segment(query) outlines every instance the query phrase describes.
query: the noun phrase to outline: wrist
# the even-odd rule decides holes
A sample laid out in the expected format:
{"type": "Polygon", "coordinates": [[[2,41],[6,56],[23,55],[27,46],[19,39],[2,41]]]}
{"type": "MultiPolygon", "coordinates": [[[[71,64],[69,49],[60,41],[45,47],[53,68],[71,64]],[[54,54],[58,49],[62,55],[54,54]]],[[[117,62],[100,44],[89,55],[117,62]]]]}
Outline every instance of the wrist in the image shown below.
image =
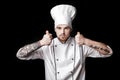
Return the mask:
{"type": "Polygon", "coordinates": [[[92,40],[85,38],[84,43],[85,45],[90,46],[97,45],[95,44],[97,43],[92,40]]]}
{"type": "Polygon", "coordinates": [[[83,44],[88,45],[89,43],[87,42],[89,42],[87,38],[85,38],[83,44]]]}
{"type": "Polygon", "coordinates": [[[41,46],[43,46],[43,41],[41,39],[39,42],[40,47],[41,46]]]}

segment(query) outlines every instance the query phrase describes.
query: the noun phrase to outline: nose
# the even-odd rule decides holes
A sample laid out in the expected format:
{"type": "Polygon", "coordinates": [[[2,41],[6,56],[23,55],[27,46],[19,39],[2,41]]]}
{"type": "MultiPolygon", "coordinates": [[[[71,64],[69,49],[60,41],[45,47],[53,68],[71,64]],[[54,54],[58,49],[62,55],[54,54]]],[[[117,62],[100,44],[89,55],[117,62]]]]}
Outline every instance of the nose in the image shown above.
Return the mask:
{"type": "Polygon", "coordinates": [[[61,29],[61,33],[64,34],[65,33],[65,29],[61,29]]]}

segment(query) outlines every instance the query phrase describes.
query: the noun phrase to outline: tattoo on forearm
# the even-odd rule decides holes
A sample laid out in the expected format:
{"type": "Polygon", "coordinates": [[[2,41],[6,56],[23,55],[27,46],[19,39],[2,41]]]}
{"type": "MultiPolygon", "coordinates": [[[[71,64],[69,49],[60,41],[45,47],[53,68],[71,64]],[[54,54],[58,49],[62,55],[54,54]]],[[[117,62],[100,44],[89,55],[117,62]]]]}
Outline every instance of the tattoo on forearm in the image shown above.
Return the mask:
{"type": "Polygon", "coordinates": [[[102,50],[109,53],[109,50],[96,46],[90,45],[90,47],[93,47],[91,48],[102,50]]]}
{"type": "Polygon", "coordinates": [[[36,43],[28,45],[25,46],[18,51],[18,53],[22,56],[26,56],[33,52],[40,48],[41,47],[37,41],[36,43]],[[28,54],[28,53],[29,53],[29,54],[28,54]]]}

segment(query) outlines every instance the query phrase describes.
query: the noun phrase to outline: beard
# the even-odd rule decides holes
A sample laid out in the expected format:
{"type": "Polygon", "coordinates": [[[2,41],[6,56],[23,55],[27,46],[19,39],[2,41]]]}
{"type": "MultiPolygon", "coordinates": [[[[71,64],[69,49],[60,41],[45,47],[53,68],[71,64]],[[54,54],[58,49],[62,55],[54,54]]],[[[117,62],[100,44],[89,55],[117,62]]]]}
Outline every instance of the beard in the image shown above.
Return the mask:
{"type": "Polygon", "coordinates": [[[63,43],[65,43],[67,40],[69,36],[65,35],[66,34],[62,34],[60,35],[59,35],[58,39],[63,43]]]}

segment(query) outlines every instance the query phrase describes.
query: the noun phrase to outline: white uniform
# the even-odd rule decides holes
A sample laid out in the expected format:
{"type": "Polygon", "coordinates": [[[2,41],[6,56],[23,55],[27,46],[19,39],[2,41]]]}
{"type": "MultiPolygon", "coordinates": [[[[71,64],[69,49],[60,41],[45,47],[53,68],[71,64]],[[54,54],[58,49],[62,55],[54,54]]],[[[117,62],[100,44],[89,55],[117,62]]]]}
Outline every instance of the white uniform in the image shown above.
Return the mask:
{"type": "Polygon", "coordinates": [[[18,53],[17,51],[17,56],[18,58],[23,60],[36,59],[43,59],[45,62],[45,72],[46,80],[85,80],[85,58],[88,57],[109,57],[110,55],[111,54],[107,55],[98,54],[100,53],[96,50],[92,48],[85,45],[80,46],[76,44],[75,39],[71,37],[66,41],[67,42],[63,44],[57,39],[59,38],[55,38],[51,41],[53,42],[48,46],[42,46],[41,48],[37,42],[29,45],[27,45],[19,49],[18,53]]]}

